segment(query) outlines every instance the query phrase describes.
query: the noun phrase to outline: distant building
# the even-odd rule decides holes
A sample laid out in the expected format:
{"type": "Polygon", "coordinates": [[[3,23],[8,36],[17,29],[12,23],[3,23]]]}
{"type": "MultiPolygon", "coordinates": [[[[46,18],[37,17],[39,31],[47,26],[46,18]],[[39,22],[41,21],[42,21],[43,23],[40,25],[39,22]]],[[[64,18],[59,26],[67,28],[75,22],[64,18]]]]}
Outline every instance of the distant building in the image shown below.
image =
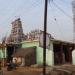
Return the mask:
{"type": "Polygon", "coordinates": [[[31,30],[33,31],[29,32],[28,39],[32,39],[32,40],[40,38],[39,37],[39,35],[40,31],[38,30],[31,30]]]}
{"type": "MultiPolygon", "coordinates": [[[[28,35],[24,35],[22,27],[22,24],[20,18],[16,19],[16,20],[12,22],[12,28],[10,36],[8,38],[4,37],[3,40],[3,42],[1,42],[5,45],[5,49],[2,48],[1,46],[0,50],[2,55],[3,51],[3,50],[7,51],[3,53],[6,53],[7,62],[9,62],[9,64],[12,60],[13,58],[13,61],[19,63],[19,65],[24,66],[30,66],[35,64],[42,65],[43,63],[43,33],[42,35],[43,31],[38,30],[34,30],[28,33],[26,34],[28,35]]],[[[54,37],[53,38],[51,34],[47,33],[45,34],[47,34],[46,43],[47,47],[46,45],[46,64],[49,65],[56,65],[68,63],[73,63],[72,54],[73,50],[74,52],[75,43],[69,42],[58,40],[57,41],[54,37]]],[[[2,58],[6,57],[4,56],[2,57],[0,58],[2,58]]],[[[74,21],[75,23],[75,19],[74,17],[74,21]]],[[[74,29],[75,31],[75,28],[74,29]]]]}
{"type": "MultiPolygon", "coordinates": [[[[51,66],[55,65],[59,65],[67,63],[73,64],[75,64],[75,63],[73,63],[73,61],[75,58],[74,59],[71,57],[75,55],[72,55],[72,53],[74,50],[75,43],[74,45],[74,43],[65,41],[59,40],[54,39],[50,37],[48,41],[47,42],[49,41],[49,47],[47,48],[46,46],[46,65],[50,65],[48,66],[53,65],[51,66]]],[[[43,47],[41,46],[40,45],[41,40],[26,40],[22,42],[22,48],[21,48],[14,53],[13,54],[13,60],[16,59],[20,66],[30,66],[35,64],[40,65],[44,64],[43,63],[43,47]],[[22,61],[19,61],[20,60],[22,61]]]]}
{"type": "MultiPolygon", "coordinates": [[[[19,44],[7,44],[6,47],[7,61],[8,62],[12,61],[12,59],[15,63],[16,61],[18,65],[23,66],[30,66],[35,64],[40,65],[44,64],[43,63],[43,48],[42,43],[43,45],[43,39],[42,41],[43,37],[41,36],[42,34],[43,33],[39,33],[39,35],[38,39],[24,40],[26,41],[24,41],[19,44]]],[[[48,37],[47,35],[47,42],[45,42],[49,45],[46,47],[46,64],[50,66],[51,65],[58,65],[68,63],[75,64],[75,58],[74,53],[75,55],[74,51],[75,53],[74,49],[75,47],[75,43],[71,42],[64,41],[55,39],[51,36],[52,35],[47,33],[48,37]]]]}
{"type": "MultiPolygon", "coordinates": [[[[36,30],[33,30],[28,33],[27,33],[26,37],[27,36],[26,40],[39,40],[39,37],[42,32],[43,34],[43,31],[38,29],[34,29],[36,30]]],[[[49,36],[50,38],[54,38],[53,37],[50,33],[49,36]]],[[[47,32],[47,34],[48,34],[48,33],[47,32]]]]}
{"type": "Polygon", "coordinates": [[[23,41],[24,39],[25,41],[25,36],[23,32],[22,25],[20,18],[17,19],[10,24],[12,24],[12,28],[10,36],[7,38],[7,43],[19,43],[23,41]]]}
{"type": "Polygon", "coordinates": [[[12,24],[12,28],[11,33],[9,36],[10,37],[4,37],[3,39],[3,43],[2,41],[3,45],[5,42],[7,53],[7,62],[13,61],[12,60],[12,55],[15,51],[15,49],[20,48],[21,44],[20,43],[26,39],[26,38],[23,32],[22,25],[20,18],[17,19],[10,24],[12,24]]]}

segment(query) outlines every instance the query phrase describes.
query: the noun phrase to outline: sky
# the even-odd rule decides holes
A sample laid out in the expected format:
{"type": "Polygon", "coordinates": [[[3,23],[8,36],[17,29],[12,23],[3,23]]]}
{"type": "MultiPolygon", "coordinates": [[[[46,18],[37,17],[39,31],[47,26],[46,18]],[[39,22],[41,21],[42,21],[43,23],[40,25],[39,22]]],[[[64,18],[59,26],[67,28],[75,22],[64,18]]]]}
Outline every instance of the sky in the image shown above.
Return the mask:
{"type": "MultiPolygon", "coordinates": [[[[23,30],[25,34],[30,31],[36,29],[38,29],[43,30],[44,20],[44,1],[46,0],[0,0],[0,42],[2,38],[2,37],[7,36],[9,36],[10,32],[11,34],[11,29],[12,27],[11,22],[18,18],[21,18],[23,30]]],[[[68,41],[72,41],[73,39],[73,23],[72,16],[73,18],[72,8],[72,4],[71,6],[72,0],[51,0],[48,4],[48,11],[47,26],[47,32],[51,34],[54,38],[63,40],[68,41]]]]}

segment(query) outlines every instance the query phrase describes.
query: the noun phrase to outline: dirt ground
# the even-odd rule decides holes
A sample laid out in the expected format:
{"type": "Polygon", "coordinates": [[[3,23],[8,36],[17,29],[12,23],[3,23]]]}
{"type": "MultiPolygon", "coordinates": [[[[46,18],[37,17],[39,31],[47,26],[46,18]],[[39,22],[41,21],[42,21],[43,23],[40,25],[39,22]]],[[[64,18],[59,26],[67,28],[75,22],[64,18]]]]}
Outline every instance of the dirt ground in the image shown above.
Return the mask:
{"type": "MultiPolygon", "coordinates": [[[[8,72],[6,68],[3,68],[2,72],[3,70],[3,75],[44,75],[42,74],[43,72],[43,71],[42,67],[36,68],[38,67],[20,67],[15,70],[9,71],[8,72]]],[[[75,65],[65,64],[66,65],[57,66],[47,67],[46,70],[46,75],[75,75],[75,65]]]]}
{"type": "Polygon", "coordinates": [[[37,71],[36,67],[35,69],[31,68],[29,68],[25,67],[27,68],[21,67],[20,67],[15,70],[9,71],[8,72],[6,68],[4,68],[2,69],[3,73],[3,75],[40,75],[41,73],[41,71],[37,71]]]}

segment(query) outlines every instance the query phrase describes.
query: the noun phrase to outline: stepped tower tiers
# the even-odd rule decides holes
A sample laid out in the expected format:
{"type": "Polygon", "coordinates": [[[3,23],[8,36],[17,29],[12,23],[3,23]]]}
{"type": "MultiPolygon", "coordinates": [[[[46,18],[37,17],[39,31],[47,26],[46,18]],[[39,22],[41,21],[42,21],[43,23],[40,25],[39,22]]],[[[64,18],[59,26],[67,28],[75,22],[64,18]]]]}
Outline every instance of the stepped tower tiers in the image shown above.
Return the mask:
{"type": "Polygon", "coordinates": [[[20,18],[17,19],[10,24],[12,24],[12,28],[10,36],[10,42],[13,43],[19,43],[23,41],[24,39],[25,41],[25,36],[23,32],[22,25],[20,18]]]}
{"type": "Polygon", "coordinates": [[[72,5],[73,17],[73,40],[75,44],[75,0],[72,1],[72,5]]]}

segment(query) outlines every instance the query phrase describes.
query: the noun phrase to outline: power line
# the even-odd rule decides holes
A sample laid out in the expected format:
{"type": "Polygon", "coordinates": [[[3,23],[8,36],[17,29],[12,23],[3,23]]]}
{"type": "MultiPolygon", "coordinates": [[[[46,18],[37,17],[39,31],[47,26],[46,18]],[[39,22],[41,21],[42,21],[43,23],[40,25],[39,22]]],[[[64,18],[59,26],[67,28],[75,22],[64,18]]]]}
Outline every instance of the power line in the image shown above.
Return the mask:
{"type": "Polygon", "coordinates": [[[22,3],[20,7],[19,5],[17,9],[16,7],[16,10],[11,12],[10,16],[6,18],[3,22],[6,22],[8,18],[8,21],[14,13],[15,15],[15,12],[19,12],[18,11],[23,4],[22,3]]]}
{"type": "Polygon", "coordinates": [[[66,0],[58,0],[60,1],[67,4],[70,2],[66,0]]]}
{"type": "Polygon", "coordinates": [[[58,22],[56,18],[54,18],[54,22],[55,21],[57,26],[58,26],[59,31],[61,35],[61,37],[63,37],[64,39],[64,37],[63,33],[60,28],[58,22]]]}
{"type": "MultiPolygon", "coordinates": [[[[50,19],[50,20],[54,22],[55,21],[59,31],[61,35],[59,36],[63,37],[64,40],[64,37],[63,32],[62,32],[60,27],[59,26],[59,25],[55,16],[53,14],[53,17],[54,21],[50,19]]],[[[52,9],[52,13],[53,11],[53,9],[51,5],[50,6],[52,9]]]]}
{"type": "Polygon", "coordinates": [[[53,1],[54,0],[48,0],[49,3],[53,1]]]}
{"type": "Polygon", "coordinates": [[[58,9],[66,16],[72,20],[74,19],[69,15],[61,8],[54,2],[52,2],[54,6],[58,9]]]}
{"type": "Polygon", "coordinates": [[[51,24],[54,23],[56,24],[54,25],[58,25],[54,28],[58,27],[57,28],[60,34],[60,38],[61,36],[63,40],[64,39],[64,35],[61,29],[57,20],[58,19],[54,17],[52,21],[52,19],[49,20],[51,20],[51,24]]]}
{"type": "MultiPolygon", "coordinates": [[[[25,3],[24,3],[22,4],[19,6],[17,6],[19,7],[15,9],[17,10],[12,11],[12,12],[9,17],[6,18],[2,23],[7,21],[7,18],[9,20],[17,11],[18,13],[20,9],[22,12],[22,8],[24,7],[21,7],[25,5],[25,3]]],[[[31,8],[31,6],[28,7],[30,8],[26,10],[30,10],[24,13],[28,13],[26,14],[30,13],[28,12],[32,10],[38,6],[39,6],[39,0],[35,3],[37,4],[33,3],[31,8]],[[33,4],[34,4],[34,5],[33,6],[33,4]],[[34,7],[34,8],[33,9],[33,7],[34,7]]],[[[17,15],[16,14],[16,16],[17,16],[17,15]]]]}
{"type": "MultiPolygon", "coordinates": [[[[59,36],[63,37],[64,40],[64,35],[60,27],[56,17],[55,17],[53,13],[52,17],[53,16],[54,21],[52,20],[51,19],[51,17],[49,21],[50,21],[50,20],[53,22],[54,22],[55,21],[58,29],[60,34],[62,34],[59,36]]],[[[51,4],[50,5],[50,6],[52,10],[51,11],[55,13],[55,12],[51,4]]],[[[71,18],[70,17],[70,19],[71,19],[71,18]]]]}

